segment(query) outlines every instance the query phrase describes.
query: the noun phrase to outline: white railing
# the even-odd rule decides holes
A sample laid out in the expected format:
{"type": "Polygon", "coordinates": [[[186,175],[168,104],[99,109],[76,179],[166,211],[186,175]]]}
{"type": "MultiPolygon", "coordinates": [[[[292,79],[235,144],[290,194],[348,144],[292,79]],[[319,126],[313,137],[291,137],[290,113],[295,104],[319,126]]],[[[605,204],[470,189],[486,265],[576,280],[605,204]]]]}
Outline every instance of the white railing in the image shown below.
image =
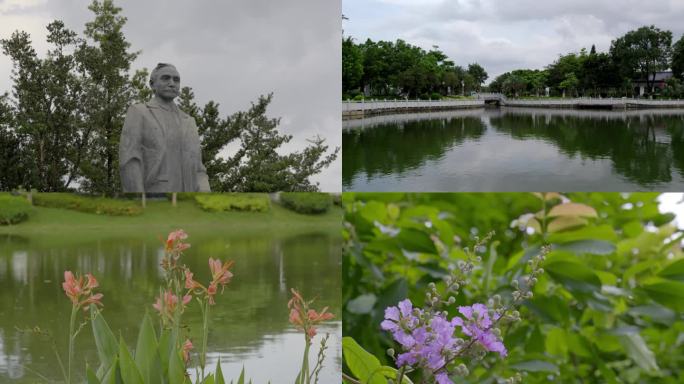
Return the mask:
{"type": "Polygon", "coordinates": [[[417,109],[444,108],[475,107],[484,105],[484,100],[387,100],[383,101],[371,100],[366,100],[362,101],[343,101],[342,106],[342,111],[345,112],[390,110],[417,109]]]}

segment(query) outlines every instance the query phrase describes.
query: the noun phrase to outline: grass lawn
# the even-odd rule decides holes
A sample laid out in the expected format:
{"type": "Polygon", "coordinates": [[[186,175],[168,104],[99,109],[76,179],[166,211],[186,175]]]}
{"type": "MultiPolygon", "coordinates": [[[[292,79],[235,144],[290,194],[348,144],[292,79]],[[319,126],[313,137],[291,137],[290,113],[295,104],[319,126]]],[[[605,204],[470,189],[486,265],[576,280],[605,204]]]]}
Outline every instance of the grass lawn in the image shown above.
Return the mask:
{"type": "Polygon", "coordinates": [[[333,206],[327,213],[320,215],[307,215],[295,213],[277,204],[272,204],[270,212],[207,212],[200,209],[194,201],[178,201],[176,208],[172,207],[170,201],[148,201],[143,214],[136,216],[110,216],[85,213],[65,209],[37,207],[27,221],[14,225],[0,227],[0,236],[10,235],[45,240],[51,243],[73,243],[82,240],[129,237],[154,238],[180,228],[189,233],[218,232],[239,236],[262,233],[285,235],[295,235],[300,233],[321,232],[340,235],[343,215],[341,207],[333,206]]]}

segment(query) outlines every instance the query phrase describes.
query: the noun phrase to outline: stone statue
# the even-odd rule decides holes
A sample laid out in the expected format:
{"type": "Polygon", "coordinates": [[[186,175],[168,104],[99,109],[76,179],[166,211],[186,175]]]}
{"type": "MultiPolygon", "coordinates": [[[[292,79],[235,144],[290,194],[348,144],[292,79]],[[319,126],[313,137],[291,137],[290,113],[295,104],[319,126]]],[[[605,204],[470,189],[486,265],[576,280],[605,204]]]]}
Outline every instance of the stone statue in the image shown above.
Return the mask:
{"type": "Polygon", "coordinates": [[[161,63],[151,72],[150,85],[154,92],[153,100],[145,103],[131,105],[127,112],[120,140],[119,157],[122,187],[124,192],[162,193],[167,192],[210,192],[206,169],[202,163],[198,129],[194,119],[179,109],[173,100],[179,95],[180,85],[180,75],[172,64],[161,63]]]}

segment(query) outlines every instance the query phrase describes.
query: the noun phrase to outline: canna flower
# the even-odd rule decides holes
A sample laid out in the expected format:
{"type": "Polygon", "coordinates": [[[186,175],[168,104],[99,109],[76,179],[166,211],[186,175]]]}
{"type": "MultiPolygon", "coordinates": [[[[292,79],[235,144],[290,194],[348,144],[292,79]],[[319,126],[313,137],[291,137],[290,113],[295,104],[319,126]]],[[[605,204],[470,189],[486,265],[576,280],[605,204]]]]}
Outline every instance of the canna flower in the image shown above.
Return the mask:
{"type": "Polygon", "coordinates": [[[182,347],[182,353],[183,361],[187,363],[189,361],[190,355],[190,350],[193,349],[193,345],[191,341],[187,338],[186,340],[182,347]]]}
{"type": "Polygon", "coordinates": [[[91,304],[102,306],[101,300],[103,296],[101,293],[93,294],[92,290],[100,285],[98,283],[93,275],[89,273],[85,276],[79,276],[78,278],[70,271],[64,271],[64,277],[65,281],[62,284],[63,289],[68,298],[71,300],[73,306],[86,310],[91,304]]]}
{"type": "Polygon", "coordinates": [[[304,331],[306,337],[306,341],[310,342],[317,332],[316,325],[335,317],[332,313],[327,312],[328,307],[324,307],[320,312],[320,313],[308,307],[314,300],[308,301],[304,300],[300,293],[294,289],[291,289],[293,296],[288,303],[288,308],[290,309],[289,322],[298,329],[304,331]]]}
{"type": "Polygon", "coordinates": [[[177,260],[179,259],[183,251],[189,248],[190,244],[182,242],[189,236],[181,229],[169,233],[166,242],[162,240],[164,244],[164,249],[167,255],[161,260],[161,265],[164,270],[168,271],[176,267],[177,260]]]}
{"type": "MultiPolygon", "coordinates": [[[[177,296],[170,291],[165,291],[164,293],[156,298],[156,302],[153,304],[153,308],[157,310],[164,319],[172,320],[175,312],[177,308],[179,300],[177,296]]],[[[181,313],[187,304],[191,301],[192,297],[191,295],[186,295],[182,297],[182,302],[180,307],[181,313]]]]}
{"type": "Polygon", "coordinates": [[[185,275],[185,288],[191,290],[199,289],[203,289],[204,288],[201,284],[196,281],[193,280],[193,275],[194,275],[189,269],[185,269],[184,273],[185,275]]]}
{"type": "Polygon", "coordinates": [[[212,275],[212,281],[220,284],[223,286],[230,282],[233,275],[228,269],[235,263],[232,261],[227,261],[223,265],[219,259],[214,260],[213,258],[209,258],[209,265],[212,275]]]}

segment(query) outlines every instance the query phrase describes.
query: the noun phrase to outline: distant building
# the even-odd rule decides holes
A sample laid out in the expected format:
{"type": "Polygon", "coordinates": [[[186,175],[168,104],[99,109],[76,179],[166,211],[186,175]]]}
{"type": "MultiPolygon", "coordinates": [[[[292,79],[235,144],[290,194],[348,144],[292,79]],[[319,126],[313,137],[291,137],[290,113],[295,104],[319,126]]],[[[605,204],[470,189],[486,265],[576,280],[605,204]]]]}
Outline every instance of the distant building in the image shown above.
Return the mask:
{"type": "MultiPolygon", "coordinates": [[[[663,71],[661,72],[656,72],[654,77],[648,79],[653,81],[653,87],[661,90],[665,88],[667,80],[673,77],[673,71],[663,71]]],[[[638,79],[633,81],[633,86],[635,91],[639,96],[643,96],[648,90],[648,82],[644,79],[638,79]]]]}

